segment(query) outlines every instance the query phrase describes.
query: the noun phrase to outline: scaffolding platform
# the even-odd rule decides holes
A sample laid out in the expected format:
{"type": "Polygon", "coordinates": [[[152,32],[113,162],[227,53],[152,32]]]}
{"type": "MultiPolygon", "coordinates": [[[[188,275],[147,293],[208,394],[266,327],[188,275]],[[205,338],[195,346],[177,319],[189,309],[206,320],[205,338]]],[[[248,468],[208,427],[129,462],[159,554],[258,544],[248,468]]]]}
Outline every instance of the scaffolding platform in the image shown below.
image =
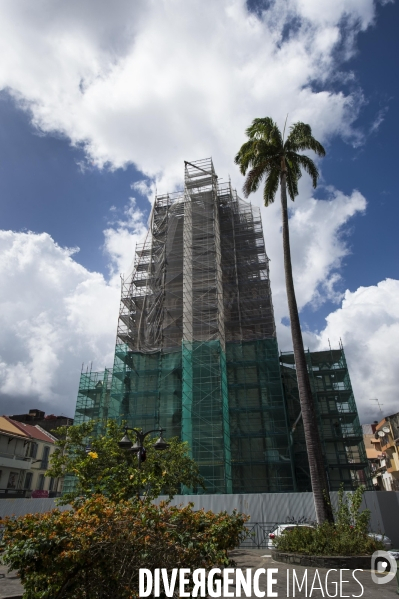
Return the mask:
{"type": "MultiPolygon", "coordinates": [[[[363,436],[342,343],[339,348],[316,352],[306,351],[307,362],[313,398],[315,403],[319,429],[330,490],[337,491],[342,484],[345,490],[352,490],[362,484],[369,490],[373,488],[363,440],[363,436]]],[[[292,352],[282,352],[280,359],[284,391],[287,403],[290,427],[295,429],[291,434],[295,460],[297,491],[311,490],[308,460],[303,427],[300,418],[296,426],[295,424],[301,411],[300,406],[294,356],[292,352]]]]}

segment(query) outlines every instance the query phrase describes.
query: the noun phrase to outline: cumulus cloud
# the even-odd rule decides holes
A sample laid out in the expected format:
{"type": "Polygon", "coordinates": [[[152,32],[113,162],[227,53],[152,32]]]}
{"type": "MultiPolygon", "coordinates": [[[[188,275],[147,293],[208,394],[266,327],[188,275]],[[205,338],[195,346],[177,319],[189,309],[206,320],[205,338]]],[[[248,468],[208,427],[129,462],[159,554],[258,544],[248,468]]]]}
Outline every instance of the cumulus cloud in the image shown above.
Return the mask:
{"type": "Polygon", "coordinates": [[[398,340],[399,336],[399,280],[387,279],[376,285],[358,288],[355,292],[346,291],[341,307],[328,316],[325,329],[312,340],[315,349],[324,349],[328,347],[328,339],[335,348],[342,338],[357,404],[363,422],[372,422],[381,418],[381,414],[376,403],[370,399],[378,398],[383,407],[384,416],[398,411],[398,396],[397,375],[399,368],[398,340]]]}
{"type": "MultiPolygon", "coordinates": [[[[333,188],[326,189],[327,199],[318,201],[311,197],[310,181],[304,182],[301,186],[300,198],[294,203],[290,202],[291,213],[290,224],[290,238],[293,269],[298,308],[301,310],[306,304],[311,304],[315,309],[327,301],[337,303],[342,299],[343,293],[340,271],[343,258],[351,252],[348,233],[348,228],[353,217],[364,213],[366,206],[366,200],[360,192],[355,190],[348,196],[333,188]]],[[[262,208],[264,230],[267,252],[270,259],[270,272],[280,348],[287,351],[292,345],[289,329],[280,322],[288,315],[283,262],[281,227],[281,212],[280,203],[276,201],[271,207],[262,208]]]]}
{"type": "Polygon", "coordinates": [[[300,119],[312,123],[318,137],[325,140],[330,134],[354,135],[352,124],[362,103],[362,94],[313,89],[313,82],[324,83],[337,72],[335,49],[346,40],[349,50],[354,50],[356,33],[367,28],[374,20],[374,0],[325,0],[322,7],[314,0],[290,0],[268,3],[268,8],[255,14],[249,11],[245,0],[219,0],[205,5],[199,0],[186,1],[134,2],[119,0],[110,4],[100,0],[37,1],[22,0],[18,3],[7,1],[0,6],[0,49],[3,58],[0,67],[0,87],[8,89],[20,105],[31,112],[33,123],[44,132],[62,132],[75,144],[84,146],[91,163],[100,166],[120,167],[132,162],[147,176],[160,182],[158,188],[166,191],[180,180],[182,161],[213,155],[220,169],[230,171],[234,150],[241,144],[244,130],[256,115],[271,114],[282,125],[288,112],[292,121],[300,119]]]}
{"type": "MultiPolygon", "coordinates": [[[[108,228],[104,230],[105,239],[103,248],[105,253],[109,258],[109,268],[111,277],[121,274],[125,276],[132,271],[132,260],[136,243],[144,240],[147,231],[147,227],[144,221],[145,215],[143,211],[137,207],[135,198],[131,197],[128,204],[125,207],[121,218],[111,220],[108,228]]],[[[115,213],[115,207],[112,207],[110,212],[115,213]]]]}
{"type": "MultiPolygon", "coordinates": [[[[373,0],[324,0],[322,9],[316,0],[289,0],[258,5],[257,13],[249,11],[245,0],[219,0],[208,4],[205,11],[201,0],[162,2],[133,2],[118,0],[111,5],[103,0],[37,1],[22,0],[18,3],[7,1],[0,5],[0,48],[3,58],[0,65],[0,83],[32,117],[32,122],[44,133],[61,132],[74,144],[84,147],[91,166],[117,168],[133,162],[146,178],[134,183],[134,191],[147,197],[153,196],[155,184],[162,194],[182,185],[183,161],[212,155],[219,176],[231,175],[233,184],[240,191],[243,181],[232,161],[234,154],[244,140],[244,130],[255,116],[271,114],[281,126],[289,112],[289,122],[300,120],[311,122],[315,135],[323,141],[336,133],[358,144],[363,135],[352,127],[363,101],[361,90],[346,93],[328,88],[328,79],[340,72],[336,49],[345,42],[349,53],[355,50],[356,34],[374,23],[375,7],[373,0]]],[[[328,205],[312,200],[310,189],[302,186],[307,199],[295,212],[292,224],[294,263],[297,273],[300,305],[336,297],[337,268],[347,246],[337,235],[351,214],[362,211],[360,195],[355,193],[347,200],[336,191],[328,205]],[[311,226],[315,236],[307,253],[300,245],[306,226],[311,226]],[[338,209],[345,204],[344,213],[323,221],[326,210],[338,209]],[[322,250],[317,256],[312,250],[323,244],[322,250]]],[[[112,273],[125,272],[130,235],[123,224],[106,230],[105,249],[113,256],[112,273]]],[[[271,211],[263,214],[268,251],[272,260],[275,294],[280,306],[279,270],[273,265],[281,266],[281,250],[277,220],[271,211]]],[[[139,203],[134,209],[136,233],[142,234],[139,203]]]]}
{"type": "Polygon", "coordinates": [[[83,355],[87,362],[92,361],[95,369],[112,364],[112,354],[118,314],[119,286],[107,284],[102,274],[87,271],[72,258],[76,251],[58,246],[48,234],[20,233],[0,230],[0,391],[3,398],[13,397],[14,401],[1,402],[1,412],[22,401],[43,405],[52,412],[56,410],[73,415],[83,355]]]}

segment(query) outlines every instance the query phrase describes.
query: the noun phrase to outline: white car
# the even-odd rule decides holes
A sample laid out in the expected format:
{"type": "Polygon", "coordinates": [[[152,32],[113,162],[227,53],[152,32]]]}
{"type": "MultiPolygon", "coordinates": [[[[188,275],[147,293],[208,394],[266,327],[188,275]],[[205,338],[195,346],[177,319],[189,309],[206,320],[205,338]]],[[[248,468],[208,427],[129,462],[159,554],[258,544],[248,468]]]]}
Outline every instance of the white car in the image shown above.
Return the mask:
{"type": "Polygon", "coordinates": [[[392,548],[392,542],[390,538],[385,535],[380,534],[376,533],[369,533],[368,537],[369,536],[373,538],[378,541],[382,541],[384,544],[386,549],[389,550],[392,548]]]}
{"type": "Polygon", "coordinates": [[[299,526],[301,527],[314,528],[314,526],[307,524],[296,524],[289,523],[285,524],[279,524],[274,527],[269,533],[269,538],[267,544],[267,548],[270,549],[274,548],[275,544],[274,543],[274,539],[287,531],[292,530],[299,526]]]}
{"type": "MultiPolygon", "coordinates": [[[[315,527],[311,524],[293,524],[289,523],[287,524],[281,524],[277,525],[271,530],[269,534],[269,538],[267,544],[267,548],[270,549],[275,548],[274,539],[287,531],[292,530],[299,526],[304,527],[311,528],[315,527]]],[[[384,543],[386,550],[390,550],[392,547],[392,543],[390,538],[385,535],[370,532],[368,535],[378,541],[382,541],[384,543]]]]}

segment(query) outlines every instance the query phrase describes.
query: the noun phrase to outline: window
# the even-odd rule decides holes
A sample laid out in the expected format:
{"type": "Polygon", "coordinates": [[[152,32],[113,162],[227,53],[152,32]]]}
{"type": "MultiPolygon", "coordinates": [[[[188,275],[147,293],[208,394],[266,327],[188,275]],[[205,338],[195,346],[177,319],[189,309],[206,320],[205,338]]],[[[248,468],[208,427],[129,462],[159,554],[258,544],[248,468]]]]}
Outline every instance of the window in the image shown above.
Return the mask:
{"type": "Polygon", "coordinates": [[[33,475],[31,472],[27,472],[25,476],[24,487],[24,489],[30,490],[31,488],[33,475]]]}
{"type": "Polygon", "coordinates": [[[10,472],[9,474],[9,478],[7,488],[14,489],[18,488],[17,487],[18,473],[16,472],[10,472]]]}
{"type": "Polygon", "coordinates": [[[48,461],[50,449],[50,447],[46,446],[45,446],[43,450],[43,452],[41,464],[41,469],[43,470],[47,470],[48,468],[48,461]]]}
{"type": "Polygon", "coordinates": [[[38,490],[43,490],[44,488],[45,477],[44,474],[40,474],[38,478],[37,489],[38,490]]]}
{"type": "Polygon", "coordinates": [[[54,478],[50,478],[49,487],[49,491],[53,491],[55,480],[54,478]]]}
{"type": "Polygon", "coordinates": [[[29,456],[30,457],[34,459],[37,456],[38,444],[34,442],[33,441],[30,445],[29,456]]]}

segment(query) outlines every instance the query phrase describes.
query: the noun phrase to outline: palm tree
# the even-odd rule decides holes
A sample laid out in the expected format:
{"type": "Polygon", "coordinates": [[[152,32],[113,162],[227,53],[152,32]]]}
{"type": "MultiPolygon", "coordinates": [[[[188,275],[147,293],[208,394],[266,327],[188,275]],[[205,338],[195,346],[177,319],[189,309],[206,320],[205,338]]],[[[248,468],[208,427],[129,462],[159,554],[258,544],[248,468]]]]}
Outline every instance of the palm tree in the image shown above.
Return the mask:
{"type": "Polygon", "coordinates": [[[264,178],[263,198],[266,207],[273,203],[280,183],[282,215],[283,244],[285,276],[293,345],[301,408],[310,470],[310,475],[318,523],[333,519],[328,497],[328,486],[316,416],[307,367],[293,280],[289,235],[289,224],[287,204],[287,191],[293,202],[298,193],[298,181],[302,175],[302,168],[310,175],[315,189],[319,174],[316,166],[309,156],[298,153],[305,150],[312,150],[319,156],[325,156],[325,149],[312,135],[311,127],[301,122],[296,123],[290,127],[290,132],[285,142],[277,125],[270,117],[255,119],[246,131],[249,140],[243,144],[235,158],[235,162],[239,165],[242,175],[247,175],[243,188],[245,197],[256,191],[264,178]]]}

